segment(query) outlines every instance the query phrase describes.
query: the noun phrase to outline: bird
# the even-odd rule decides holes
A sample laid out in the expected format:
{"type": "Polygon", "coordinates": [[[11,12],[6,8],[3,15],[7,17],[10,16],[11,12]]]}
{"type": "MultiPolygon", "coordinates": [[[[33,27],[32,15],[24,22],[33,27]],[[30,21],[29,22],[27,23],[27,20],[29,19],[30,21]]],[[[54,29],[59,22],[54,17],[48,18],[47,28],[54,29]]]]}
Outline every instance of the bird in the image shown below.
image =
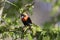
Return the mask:
{"type": "Polygon", "coordinates": [[[32,25],[32,22],[29,16],[25,13],[23,14],[21,14],[21,19],[25,27],[26,26],[30,26],[31,23],[32,25]]]}
{"type": "Polygon", "coordinates": [[[31,29],[31,26],[32,22],[30,18],[26,12],[25,12],[21,14],[21,18],[22,22],[24,25],[25,26],[29,26],[29,29],[31,29]]]}

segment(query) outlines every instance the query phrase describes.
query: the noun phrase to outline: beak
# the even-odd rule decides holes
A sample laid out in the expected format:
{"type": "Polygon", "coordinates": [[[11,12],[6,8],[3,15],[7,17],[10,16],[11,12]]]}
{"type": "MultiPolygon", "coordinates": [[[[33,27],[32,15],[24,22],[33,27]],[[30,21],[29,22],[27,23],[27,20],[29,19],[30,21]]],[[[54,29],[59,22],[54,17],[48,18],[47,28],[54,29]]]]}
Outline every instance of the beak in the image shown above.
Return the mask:
{"type": "Polygon", "coordinates": [[[24,16],[20,17],[23,18],[24,18],[24,16]]]}

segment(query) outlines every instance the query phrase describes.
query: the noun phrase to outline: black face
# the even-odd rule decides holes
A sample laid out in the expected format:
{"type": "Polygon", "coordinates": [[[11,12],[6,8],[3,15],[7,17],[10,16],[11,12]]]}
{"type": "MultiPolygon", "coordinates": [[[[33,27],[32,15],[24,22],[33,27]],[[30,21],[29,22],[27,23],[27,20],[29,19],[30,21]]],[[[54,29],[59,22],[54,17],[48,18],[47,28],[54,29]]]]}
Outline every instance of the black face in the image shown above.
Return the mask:
{"type": "Polygon", "coordinates": [[[21,16],[24,16],[24,14],[21,14],[21,16]]]}
{"type": "Polygon", "coordinates": [[[24,18],[26,16],[23,14],[21,14],[21,18],[24,18]]]}

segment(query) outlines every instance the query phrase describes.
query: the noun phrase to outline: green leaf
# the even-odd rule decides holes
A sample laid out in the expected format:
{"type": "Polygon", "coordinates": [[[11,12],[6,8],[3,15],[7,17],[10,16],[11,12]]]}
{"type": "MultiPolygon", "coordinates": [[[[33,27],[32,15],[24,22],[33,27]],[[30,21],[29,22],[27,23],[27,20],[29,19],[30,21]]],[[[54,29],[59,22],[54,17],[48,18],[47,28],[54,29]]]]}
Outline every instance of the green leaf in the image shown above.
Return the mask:
{"type": "Polygon", "coordinates": [[[28,40],[33,40],[32,36],[29,34],[27,34],[28,40]]]}

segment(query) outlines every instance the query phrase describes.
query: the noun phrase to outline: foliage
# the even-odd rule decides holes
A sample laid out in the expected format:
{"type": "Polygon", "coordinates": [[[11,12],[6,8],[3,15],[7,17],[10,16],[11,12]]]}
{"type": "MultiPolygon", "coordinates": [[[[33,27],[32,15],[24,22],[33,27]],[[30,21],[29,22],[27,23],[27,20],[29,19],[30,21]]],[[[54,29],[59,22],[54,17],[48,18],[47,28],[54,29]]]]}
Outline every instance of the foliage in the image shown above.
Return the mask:
{"type": "MultiPolygon", "coordinates": [[[[3,39],[7,37],[12,37],[13,40],[17,40],[18,38],[25,39],[27,36],[28,40],[33,40],[33,38],[37,38],[37,40],[45,40],[43,39],[47,40],[45,39],[49,40],[55,40],[53,39],[57,38],[60,39],[57,37],[60,37],[59,34],[60,36],[60,30],[58,28],[54,28],[54,27],[50,29],[48,29],[48,30],[44,28],[43,30],[41,27],[34,24],[32,24],[31,29],[32,29],[31,31],[28,27],[27,29],[27,25],[26,27],[24,31],[23,32],[23,27],[20,26],[20,27],[11,26],[13,27],[6,25],[6,28],[5,26],[1,26],[0,29],[0,34],[2,34],[1,38],[3,39]],[[48,39],[47,38],[48,36],[48,39]]],[[[56,40],[57,40],[58,39],[56,39],[56,40]]]]}
{"type": "MultiPolygon", "coordinates": [[[[4,39],[3,40],[7,37],[12,37],[12,40],[17,40],[19,38],[24,39],[28,38],[28,40],[33,40],[35,38],[38,40],[59,40],[60,34],[60,30],[57,26],[57,28],[54,27],[56,26],[54,26],[56,22],[57,22],[58,20],[59,22],[60,20],[59,16],[60,17],[59,15],[57,18],[57,21],[56,21],[54,21],[56,20],[52,18],[52,21],[50,22],[46,22],[43,26],[45,27],[41,28],[40,26],[33,24],[32,23],[31,30],[27,27],[29,26],[23,27],[23,25],[20,19],[20,14],[24,12],[25,11],[31,14],[33,13],[31,13],[33,8],[35,7],[33,6],[34,4],[33,0],[16,0],[16,2],[14,1],[15,2],[11,2],[7,0],[5,2],[5,6],[9,5],[6,9],[5,7],[2,15],[2,20],[0,24],[0,33],[2,36],[1,35],[0,39],[4,39]],[[23,30],[24,27],[24,32],[23,30]]],[[[56,13],[56,10],[57,12],[59,5],[60,7],[60,0],[57,0],[59,1],[55,3],[52,10],[54,10],[51,12],[56,13]]],[[[44,0],[47,2],[52,2],[52,0],[44,0]]]]}

